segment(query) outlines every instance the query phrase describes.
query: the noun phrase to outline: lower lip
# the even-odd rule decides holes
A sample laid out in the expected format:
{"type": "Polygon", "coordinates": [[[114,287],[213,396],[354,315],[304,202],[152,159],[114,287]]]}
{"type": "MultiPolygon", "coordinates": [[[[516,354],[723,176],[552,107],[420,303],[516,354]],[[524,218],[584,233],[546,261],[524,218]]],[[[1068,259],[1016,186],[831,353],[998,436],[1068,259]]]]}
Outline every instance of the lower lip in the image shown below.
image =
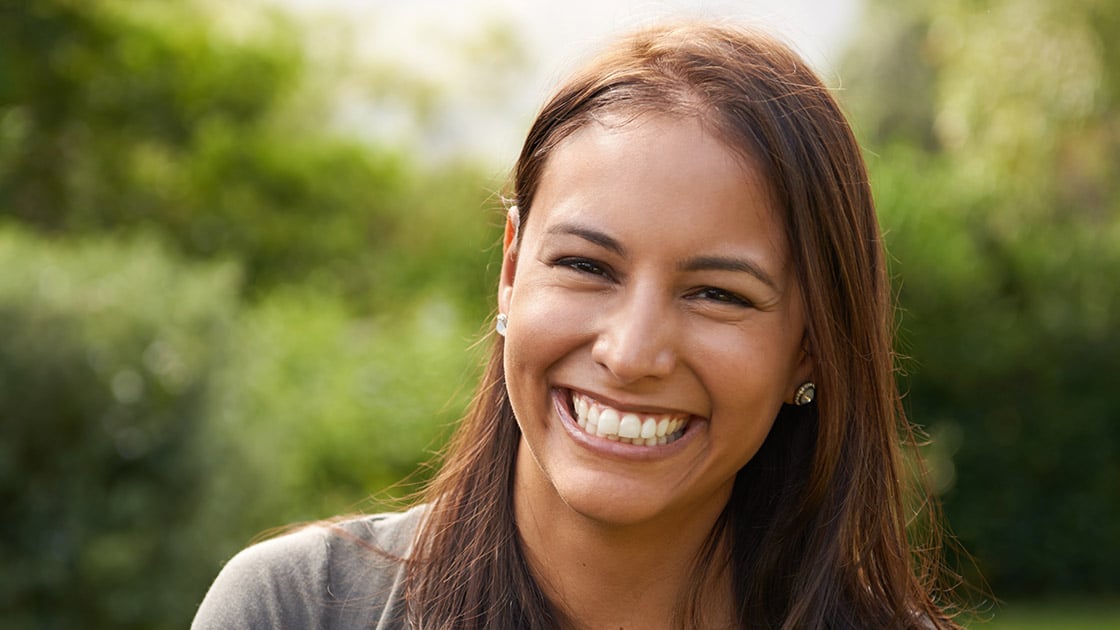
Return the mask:
{"type": "Polygon", "coordinates": [[[628,444],[590,435],[581,429],[571,414],[569,405],[570,395],[554,388],[551,394],[555,408],[568,435],[579,445],[600,455],[631,461],[650,461],[668,458],[685,449],[700,431],[701,425],[707,421],[695,417],[689,422],[680,438],[668,444],[651,446],[628,444]]]}

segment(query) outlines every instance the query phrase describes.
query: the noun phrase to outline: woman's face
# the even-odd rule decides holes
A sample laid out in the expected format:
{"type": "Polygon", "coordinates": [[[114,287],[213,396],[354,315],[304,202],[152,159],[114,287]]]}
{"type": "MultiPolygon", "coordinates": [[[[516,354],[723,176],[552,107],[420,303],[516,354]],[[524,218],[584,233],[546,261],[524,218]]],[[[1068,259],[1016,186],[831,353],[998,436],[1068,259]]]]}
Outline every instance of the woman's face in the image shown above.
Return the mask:
{"type": "Polygon", "coordinates": [[[813,362],[803,350],[804,317],[799,288],[789,261],[788,246],[762,176],[691,120],[666,117],[645,117],[615,127],[592,123],[562,142],[548,159],[532,209],[517,243],[507,244],[498,305],[509,318],[504,360],[509,396],[522,432],[517,471],[518,501],[547,501],[603,523],[636,524],[663,517],[718,513],[727,502],[736,472],[750,460],[765,439],[782,404],[810,374],[813,362]]]}

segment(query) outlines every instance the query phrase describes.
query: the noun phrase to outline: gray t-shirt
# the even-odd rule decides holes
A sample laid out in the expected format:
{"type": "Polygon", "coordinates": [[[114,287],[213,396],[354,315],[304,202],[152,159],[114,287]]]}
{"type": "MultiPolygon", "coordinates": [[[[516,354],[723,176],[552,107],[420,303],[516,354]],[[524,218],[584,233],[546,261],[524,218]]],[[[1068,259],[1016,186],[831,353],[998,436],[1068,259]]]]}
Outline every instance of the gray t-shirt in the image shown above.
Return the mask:
{"type": "Polygon", "coordinates": [[[208,591],[192,623],[191,630],[261,629],[342,630],[360,629],[391,630],[407,628],[403,595],[404,564],[397,559],[407,556],[416,530],[425,511],[422,505],[403,513],[366,516],[329,525],[318,525],[252,546],[240,552],[224,567],[208,591]]]}

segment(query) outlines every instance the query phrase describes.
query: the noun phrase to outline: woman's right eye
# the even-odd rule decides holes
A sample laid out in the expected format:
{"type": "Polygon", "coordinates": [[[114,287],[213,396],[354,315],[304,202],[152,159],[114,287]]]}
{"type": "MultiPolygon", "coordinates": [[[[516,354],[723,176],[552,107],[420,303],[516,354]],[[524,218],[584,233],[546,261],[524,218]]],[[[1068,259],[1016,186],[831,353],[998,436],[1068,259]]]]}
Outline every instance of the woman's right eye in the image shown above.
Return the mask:
{"type": "Polygon", "coordinates": [[[567,267],[581,273],[586,274],[605,277],[609,277],[609,270],[601,264],[589,259],[577,257],[562,257],[553,263],[558,266],[567,267]]]}

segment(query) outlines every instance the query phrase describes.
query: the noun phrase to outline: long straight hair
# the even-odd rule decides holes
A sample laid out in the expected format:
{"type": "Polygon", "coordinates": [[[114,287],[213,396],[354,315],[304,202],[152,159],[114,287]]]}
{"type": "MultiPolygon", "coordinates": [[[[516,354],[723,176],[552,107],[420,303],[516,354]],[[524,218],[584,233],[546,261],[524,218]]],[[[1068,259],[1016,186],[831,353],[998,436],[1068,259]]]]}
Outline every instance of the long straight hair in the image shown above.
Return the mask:
{"type": "MultiPolygon", "coordinates": [[[[730,149],[764,170],[784,226],[807,314],[806,346],[815,359],[818,401],[803,407],[784,406],[762,448],[737,475],[732,495],[702,551],[675,622],[684,627],[700,625],[705,565],[731,570],[737,618],[742,628],[957,627],[938,603],[939,529],[935,505],[906,471],[899,442],[913,447],[915,437],[903,413],[894,373],[892,299],[868,177],[860,149],[837,102],[815,74],[785,45],[759,33],[727,25],[684,23],[644,30],[618,42],[561,85],[544,106],[531,127],[516,166],[510,196],[525,226],[549,155],[572,133],[598,120],[666,115],[699,121],[730,149]],[[911,518],[923,524],[920,532],[906,531],[911,518]],[[715,558],[718,549],[730,550],[729,557],[715,558]]],[[[508,398],[502,364],[503,340],[497,336],[478,393],[445,453],[442,469],[425,492],[430,510],[409,563],[407,593],[410,622],[425,629],[554,628],[564,619],[536,584],[522,550],[513,514],[514,470],[520,435],[508,398]]]]}

